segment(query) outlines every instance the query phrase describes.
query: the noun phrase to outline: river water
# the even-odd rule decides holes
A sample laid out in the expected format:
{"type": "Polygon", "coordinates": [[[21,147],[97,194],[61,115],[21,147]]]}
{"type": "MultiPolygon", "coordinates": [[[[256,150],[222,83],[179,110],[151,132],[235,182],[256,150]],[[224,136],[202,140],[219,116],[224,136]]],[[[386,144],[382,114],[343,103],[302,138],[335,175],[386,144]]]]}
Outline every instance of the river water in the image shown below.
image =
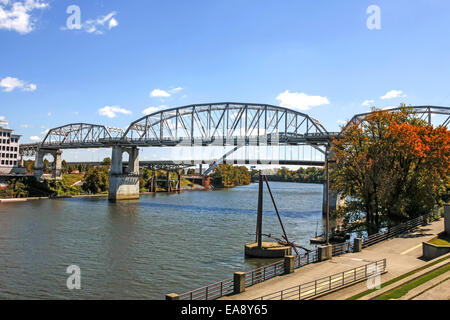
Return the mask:
{"type": "MultiPolygon", "coordinates": [[[[141,195],[140,200],[111,203],[104,198],[78,198],[45,200],[0,204],[0,298],[5,299],[164,299],[165,294],[172,292],[182,293],[232,277],[234,271],[247,271],[277,260],[247,259],[244,255],[244,243],[254,241],[258,188],[257,183],[232,189],[211,191],[189,191],[178,194],[141,195]],[[81,290],[69,290],[66,285],[67,277],[66,268],[71,265],[77,265],[81,270],[81,290]]],[[[309,240],[321,226],[322,185],[272,182],[271,186],[289,238],[300,245],[309,246],[309,240]]],[[[265,190],[263,231],[281,238],[281,229],[267,191],[265,190]]]]}

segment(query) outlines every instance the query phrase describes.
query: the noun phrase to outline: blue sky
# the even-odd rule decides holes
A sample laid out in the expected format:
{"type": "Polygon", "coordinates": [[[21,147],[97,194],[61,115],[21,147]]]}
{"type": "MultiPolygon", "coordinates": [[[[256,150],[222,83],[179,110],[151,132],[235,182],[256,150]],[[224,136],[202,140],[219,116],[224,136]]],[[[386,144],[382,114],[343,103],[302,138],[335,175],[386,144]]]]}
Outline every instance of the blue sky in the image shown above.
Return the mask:
{"type": "Polygon", "coordinates": [[[189,104],[228,101],[264,103],[291,107],[316,117],[329,131],[336,131],[342,121],[350,119],[354,114],[368,111],[371,104],[382,108],[398,105],[402,102],[413,105],[448,105],[450,101],[448,86],[450,74],[450,18],[450,2],[446,0],[417,0],[375,1],[356,0],[336,1],[266,0],[152,1],[86,0],[82,1],[44,0],[0,0],[0,118],[9,122],[9,126],[23,135],[22,144],[42,138],[46,129],[72,122],[87,122],[123,127],[143,115],[143,111],[189,104]],[[65,12],[70,5],[80,6],[82,29],[67,29],[66,22],[70,15],[65,12]],[[381,29],[370,30],[367,26],[369,15],[365,12],[371,4],[380,7],[381,29]],[[16,11],[18,2],[23,10],[16,11]]]}

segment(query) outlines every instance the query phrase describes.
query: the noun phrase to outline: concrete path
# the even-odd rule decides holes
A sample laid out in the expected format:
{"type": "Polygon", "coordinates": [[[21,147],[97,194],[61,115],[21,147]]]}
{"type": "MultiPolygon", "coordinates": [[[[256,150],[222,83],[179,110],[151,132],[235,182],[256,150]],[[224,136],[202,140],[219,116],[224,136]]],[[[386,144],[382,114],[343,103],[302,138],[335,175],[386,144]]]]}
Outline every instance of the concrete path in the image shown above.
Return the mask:
{"type": "MultiPolygon", "coordinates": [[[[305,266],[298,269],[292,274],[277,277],[251,287],[247,288],[245,292],[240,294],[221,298],[221,300],[246,300],[253,299],[308,282],[322,278],[379,260],[387,258],[387,270],[389,271],[381,276],[383,282],[387,281],[400,275],[422,266],[427,262],[418,258],[422,257],[422,251],[421,242],[429,240],[444,230],[444,221],[442,219],[421,228],[416,232],[385,241],[365,249],[362,252],[346,254],[340,257],[335,257],[331,260],[305,266]]],[[[329,300],[343,300],[367,289],[365,280],[362,282],[319,298],[329,300]]]]}
{"type": "Polygon", "coordinates": [[[450,300],[450,277],[449,273],[444,274],[447,276],[446,280],[440,284],[432,288],[413,298],[412,300],[450,300]]]}

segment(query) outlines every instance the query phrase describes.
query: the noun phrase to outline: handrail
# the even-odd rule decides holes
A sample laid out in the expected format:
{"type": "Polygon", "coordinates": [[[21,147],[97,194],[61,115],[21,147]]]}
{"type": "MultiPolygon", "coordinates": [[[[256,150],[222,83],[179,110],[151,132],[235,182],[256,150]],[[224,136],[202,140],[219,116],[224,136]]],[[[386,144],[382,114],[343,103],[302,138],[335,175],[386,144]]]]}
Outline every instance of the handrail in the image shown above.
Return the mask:
{"type": "Polygon", "coordinates": [[[305,283],[265,295],[253,300],[301,300],[313,297],[341,287],[367,279],[385,272],[386,270],[386,259],[382,259],[371,263],[325,277],[323,278],[305,283]]]}

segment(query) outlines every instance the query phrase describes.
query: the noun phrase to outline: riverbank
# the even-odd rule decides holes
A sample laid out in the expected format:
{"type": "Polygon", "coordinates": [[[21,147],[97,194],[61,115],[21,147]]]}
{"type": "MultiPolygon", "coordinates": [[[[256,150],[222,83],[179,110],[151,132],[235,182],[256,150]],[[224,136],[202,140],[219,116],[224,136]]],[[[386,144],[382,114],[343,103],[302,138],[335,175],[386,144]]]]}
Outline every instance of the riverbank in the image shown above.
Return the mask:
{"type": "MultiPolygon", "coordinates": [[[[109,195],[106,193],[102,193],[100,194],[91,194],[69,195],[52,196],[44,197],[35,197],[13,198],[4,198],[0,199],[0,203],[10,203],[30,201],[36,200],[51,199],[77,198],[85,198],[106,197],[109,195]]],[[[205,187],[198,185],[193,186],[187,186],[181,187],[181,191],[203,191],[207,189],[205,187]]],[[[154,192],[140,192],[140,194],[154,194],[154,192]]],[[[158,191],[161,192],[167,192],[165,191],[158,191]]]]}

